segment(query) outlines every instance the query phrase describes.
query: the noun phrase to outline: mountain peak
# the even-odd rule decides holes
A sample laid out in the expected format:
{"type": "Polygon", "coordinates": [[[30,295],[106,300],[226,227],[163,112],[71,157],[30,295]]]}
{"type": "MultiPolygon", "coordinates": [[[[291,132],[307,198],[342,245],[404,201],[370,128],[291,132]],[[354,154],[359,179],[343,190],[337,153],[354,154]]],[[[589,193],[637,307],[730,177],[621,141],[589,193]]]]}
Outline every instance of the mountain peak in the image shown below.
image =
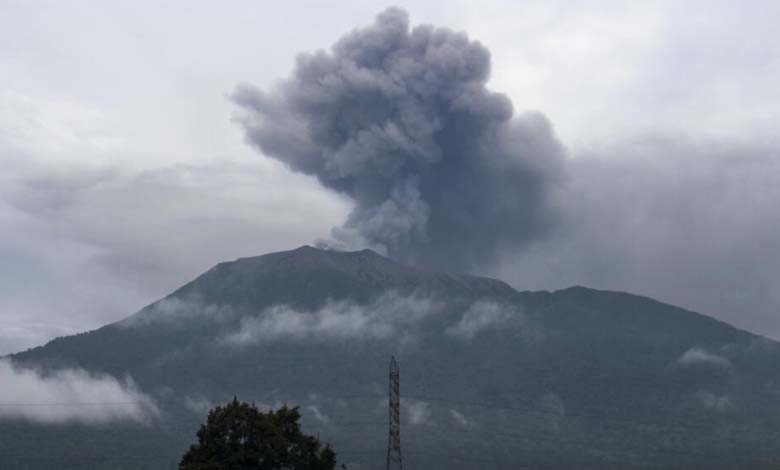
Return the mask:
{"type": "Polygon", "coordinates": [[[314,262],[322,262],[326,260],[345,262],[353,262],[362,259],[374,259],[399,265],[400,264],[370,249],[366,249],[351,251],[315,247],[307,244],[291,250],[280,251],[257,256],[239,258],[234,262],[253,262],[266,259],[283,257],[292,258],[299,260],[308,260],[314,262]]]}
{"type": "Polygon", "coordinates": [[[305,245],[292,250],[283,251],[221,263],[172,294],[176,296],[195,295],[215,303],[244,303],[255,308],[266,306],[268,299],[303,307],[314,307],[327,301],[345,298],[364,300],[386,291],[396,291],[400,293],[424,292],[445,290],[485,296],[515,296],[517,292],[502,281],[474,276],[434,272],[426,269],[403,264],[383,256],[369,249],[354,251],[344,251],[325,249],[305,245]]]}

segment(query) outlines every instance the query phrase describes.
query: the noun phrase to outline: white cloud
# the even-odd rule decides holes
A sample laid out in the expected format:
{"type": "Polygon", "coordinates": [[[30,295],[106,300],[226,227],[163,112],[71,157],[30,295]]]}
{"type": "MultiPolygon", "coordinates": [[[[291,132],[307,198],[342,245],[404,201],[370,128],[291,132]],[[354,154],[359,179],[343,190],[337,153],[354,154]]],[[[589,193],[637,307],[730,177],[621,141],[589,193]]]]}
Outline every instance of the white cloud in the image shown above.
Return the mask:
{"type": "Polygon", "coordinates": [[[401,409],[407,414],[409,422],[412,425],[428,424],[432,415],[430,404],[424,401],[401,398],[401,409]]]}
{"type": "Polygon", "coordinates": [[[454,337],[468,340],[472,339],[480,333],[487,330],[497,328],[504,325],[513,320],[521,320],[521,314],[516,307],[508,304],[495,301],[482,299],[475,302],[468,308],[459,321],[459,322],[447,328],[446,333],[454,337]]]}
{"type": "Polygon", "coordinates": [[[200,395],[194,396],[185,396],[183,400],[183,405],[188,409],[197,414],[206,416],[207,412],[217,405],[209,399],[204,396],[200,395]]]}
{"type": "Polygon", "coordinates": [[[561,426],[566,415],[566,410],[564,402],[558,394],[550,392],[545,394],[538,400],[537,407],[539,411],[539,416],[546,427],[547,427],[553,432],[560,432],[561,426]]]}
{"type": "Polygon", "coordinates": [[[330,301],[315,312],[300,311],[285,305],[271,307],[256,317],[245,317],[242,321],[239,330],[225,337],[224,341],[229,344],[241,345],[286,338],[299,340],[310,339],[340,340],[351,339],[383,339],[414,334],[410,328],[426,317],[439,311],[442,307],[441,302],[428,297],[399,295],[395,293],[387,293],[366,304],[358,304],[351,301],[330,301]]]}
{"type": "Polygon", "coordinates": [[[208,304],[202,301],[196,296],[190,296],[185,298],[175,297],[165,298],[155,303],[149,308],[116,323],[118,327],[132,328],[154,324],[167,324],[185,322],[196,319],[220,323],[228,321],[234,318],[234,312],[231,306],[208,304]]]}
{"type": "Polygon", "coordinates": [[[454,421],[459,425],[463,427],[469,427],[473,426],[473,422],[471,420],[467,419],[465,415],[455,409],[450,409],[450,413],[454,421]]]}
{"type": "Polygon", "coordinates": [[[308,405],[306,408],[317,421],[323,424],[329,424],[331,421],[329,417],[325,414],[315,405],[308,405]]]}
{"type": "Polygon", "coordinates": [[[567,143],[590,143],[654,129],[682,129],[699,134],[732,136],[752,132],[757,127],[777,123],[777,107],[766,103],[777,103],[778,92],[772,83],[777,81],[779,70],[777,32],[771,21],[780,11],[777,3],[770,0],[756,0],[747,7],[731,0],[716,0],[705,3],[664,0],[643,2],[546,0],[515,4],[489,1],[471,5],[464,14],[469,20],[469,32],[489,46],[494,56],[493,86],[498,90],[507,91],[520,106],[543,110],[550,115],[567,143]],[[756,41],[741,41],[747,34],[756,41]],[[484,14],[492,8],[497,14],[484,14]],[[514,8],[523,10],[512,15],[514,8]],[[575,73],[579,80],[569,79],[575,73]]]}
{"type": "Polygon", "coordinates": [[[731,410],[733,407],[733,403],[731,399],[728,395],[717,395],[708,391],[701,391],[696,394],[697,399],[704,407],[720,412],[725,412],[731,410]]]}
{"type": "Polygon", "coordinates": [[[24,419],[35,422],[50,423],[79,422],[89,424],[97,424],[115,421],[126,421],[145,422],[157,414],[157,408],[153,400],[141,392],[129,378],[122,382],[111,376],[91,374],[83,370],[73,369],[62,370],[44,374],[35,370],[18,368],[6,360],[0,360],[0,419],[24,419]]]}
{"type": "Polygon", "coordinates": [[[3,152],[0,159],[6,159],[9,153],[23,153],[40,162],[50,159],[77,161],[90,161],[98,163],[106,152],[118,152],[123,143],[115,136],[111,135],[103,114],[100,110],[78,101],[63,99],[55,99],[41,100],[12,89],[2,88],[0,94],[0,148],[3,152]]]}
{"type": "Polygon", "coordinates": [[[698,365],[707,365],[724,368],[731,368],[731,362],[726,358],[709,352],[704,349],[697,347],[693,347],[687,351],[677,359],[676,363],[683,366],[698,365]]]}

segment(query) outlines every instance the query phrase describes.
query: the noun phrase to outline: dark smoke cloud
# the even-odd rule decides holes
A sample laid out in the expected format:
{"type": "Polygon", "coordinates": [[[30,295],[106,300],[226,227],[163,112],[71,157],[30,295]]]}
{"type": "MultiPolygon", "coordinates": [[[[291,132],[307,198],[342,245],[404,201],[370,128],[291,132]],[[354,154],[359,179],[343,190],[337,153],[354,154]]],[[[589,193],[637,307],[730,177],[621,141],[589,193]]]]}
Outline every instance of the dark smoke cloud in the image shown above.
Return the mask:
{"type": "Polygon", "coordinates": [[[394,7],[378,15],[373,25],[347,34],[328,51],[299,55],[293,74],[268,93],[244,84],[234,93],[234,100],[245,111],[240,120],[250,142],[262,152],[287,164],[292,170],[316,176],[323,185],[350,197],[356,205],[343,225],[333,230],[333,245],[347,248],[370,247],[405,261],[452,269],[471,269],[490,264],[503,249],[519,247],[547,233],[557,218],[547,198],[562,174],[563,151],[545,117],[535,112],[513,117],[513,105],[505,95],[489,91],[485,86],[490,74],[490,55],[487,49],[464,34],[430,26],[410,28],[407,13],[394,7]]]}

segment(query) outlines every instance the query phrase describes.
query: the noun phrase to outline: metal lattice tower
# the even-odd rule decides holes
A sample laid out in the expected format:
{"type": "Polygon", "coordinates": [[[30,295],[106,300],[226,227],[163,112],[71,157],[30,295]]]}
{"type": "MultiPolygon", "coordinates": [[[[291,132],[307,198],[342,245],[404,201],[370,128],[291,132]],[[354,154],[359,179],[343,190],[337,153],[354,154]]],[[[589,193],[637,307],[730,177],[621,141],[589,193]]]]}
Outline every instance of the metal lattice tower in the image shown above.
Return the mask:
{"type": "Polygon", "coordinates": [[[389,373],[389,435],[387,459],[387,470],[403,470],[400,438],[400,415],[399,368],[394,356],[391,359],[389,373]]]}

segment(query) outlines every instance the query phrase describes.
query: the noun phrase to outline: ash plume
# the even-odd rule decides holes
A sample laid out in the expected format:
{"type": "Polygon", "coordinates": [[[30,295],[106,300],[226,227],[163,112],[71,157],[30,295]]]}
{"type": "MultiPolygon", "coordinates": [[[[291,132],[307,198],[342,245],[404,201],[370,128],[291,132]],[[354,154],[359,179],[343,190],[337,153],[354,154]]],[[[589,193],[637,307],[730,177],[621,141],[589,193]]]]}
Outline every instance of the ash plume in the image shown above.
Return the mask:
{"type": "Polygon", "coordinates": [[[544,235],[557,221],[548,197],[562,177],[563,151],[545,117],[535,112],[514,116],[512,103],[505,95],[490,91],[486,86],[490,73],[490,51],[464,34],[426,25],[410,28],[407,12],[392,7],[377,16],[373,25],[347,33],[330,50],[299,55],[292,75],[267,92],[248,85],[239,86],[232,97],[242,110],[239,120],[250,143],[265,154],[286,163],[292,170],[316,176],[321,184],[354,200],[354,208],[342,226],[333,229],[330,247],[350,249],[368,247],[403,261],[446,269],[473,269],[489,265],[506,249],[516,249],[544,235]]]}

